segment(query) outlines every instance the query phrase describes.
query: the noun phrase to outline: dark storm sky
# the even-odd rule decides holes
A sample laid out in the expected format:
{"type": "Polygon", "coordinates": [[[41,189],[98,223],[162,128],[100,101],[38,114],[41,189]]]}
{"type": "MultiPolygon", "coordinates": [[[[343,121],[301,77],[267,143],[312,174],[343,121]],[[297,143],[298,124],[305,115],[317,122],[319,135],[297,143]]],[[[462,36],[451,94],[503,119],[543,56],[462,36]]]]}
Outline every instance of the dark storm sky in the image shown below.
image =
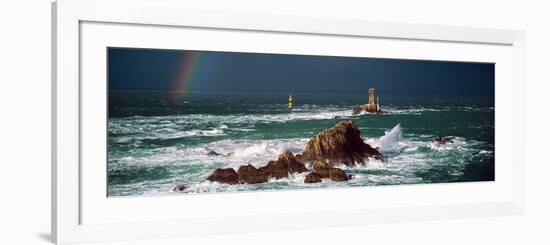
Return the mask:
{"type": "MultiPolygon", "coordinates": [[[[195,63],[196,67],[192,77],[191,85],[187,87],[190,91],[213,92],[285,92],[292,93],[303,92],[326,93],[366,93],[369,87],[375,85],[379,94],[446,96],[460,96],[465,95],[494,97],[494,64],[407,60],[294,55],[218,52],[208,52],[200,51],[200,58],[195,63]]],[[[179,74],[188,72],[181,63],[190,55],[188,51],[108,48],[108,81],[110,90],[153,90],[172,91],[179,74]]]]}

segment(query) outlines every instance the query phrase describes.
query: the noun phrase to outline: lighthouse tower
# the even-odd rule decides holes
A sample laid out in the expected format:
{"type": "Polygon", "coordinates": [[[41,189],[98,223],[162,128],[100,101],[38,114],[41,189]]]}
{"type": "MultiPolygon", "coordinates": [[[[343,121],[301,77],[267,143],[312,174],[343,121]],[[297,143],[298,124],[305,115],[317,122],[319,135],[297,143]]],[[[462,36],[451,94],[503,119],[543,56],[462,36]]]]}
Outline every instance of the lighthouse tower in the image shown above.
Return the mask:
{"type": "Polygon", "coordinates": [[[380,99],[377,95],[376,93],[376,89],[374,87],[370,87],[368,91],[368,101],[366,104],[362,104],[357,106],[353,108],[352,113],[354,115],[360,114],[361,112],[365,111],[369,113],[374,113],[378,114],[382,113],[382,111],[380,107],[380,99]]]}
{"type": "Polygon", "coordinates": [[[376,93],[376,89],[374,87],[370,87],[368,93],[368,103],[362,106],[365,111],[373,113],[381,112],[379,102],[380,100],[376,93]]]}
{"type": "Polygon", "coordinates": [[[373,105],[373,106],[377,104],[377,100],[376,91],[374,87],[372,87],[369,89],[368,96],[368,103],[369,105],[373,105]]]}

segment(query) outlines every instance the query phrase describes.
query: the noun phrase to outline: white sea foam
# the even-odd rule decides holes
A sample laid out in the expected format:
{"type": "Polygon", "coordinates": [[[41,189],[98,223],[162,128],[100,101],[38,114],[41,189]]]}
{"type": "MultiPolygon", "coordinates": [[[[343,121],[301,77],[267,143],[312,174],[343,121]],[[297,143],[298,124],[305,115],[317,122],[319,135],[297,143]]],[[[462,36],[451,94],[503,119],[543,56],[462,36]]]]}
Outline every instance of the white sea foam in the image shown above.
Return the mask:
{"type": "Polygon", "coordinates": [[[188,137],[200,137],[219,136],[226,135],[227,132],[250,132],[255,130],[252,126],[258,123],[265,123],[295,121],[331,119],[338,118],[351,118],[351,110],[339,110],[335,108],[310,112],[296,112],[277,114],[244,114],[222,115],[200,114],[177,115],[145,117],[138,116],[123,118],[115,118],[109,120],[109,132],[113,134],[122,135],[123,138],[115,138],[115,142],[120,143],[128,143],[132,140],[157,139],[172,139],[188,137]],[[210,126],[205,128],[205,124],[210,126]]]}
{"type": "Polygon", "coordinates": [[[428,108],[420,107],[410,108],[392,107],[388,107],[386,108],[382,108],[382,109],[386,115],[397,114],[422,115],[422,112],[435,112],[449,110],[447,109],[442,109],[428,108]]]}
{"type": "Polygon", "coordinates": [[[492,154],[493,152],[494,151],[481,150],[481,152],[480,150],[478,154],[492,154]]]}
{"type": "Polygon", "coordinates": [[[251,164],[258,167],[266,164],[271,160],[275,160],[282,153],[287,150],[296,153],[302,152],[308,140],[304,138],[303,139],[259,140],[223,140],[210,143],[205,145],[189,148],[167,147],[138,157],[134,156],[119,158],[118,162],[131,165],[155,165],[160,164],[164,165],[195,164],[210,164],[222,162],[229,167],[237,168],[241,165],[246,164],[251,164]],[[210,150],[222,155],[214,156],[208,156],[210,150]]]}
{"type": "MultiPolygon", "coordinates": [[[[370,159],[366,165],[350,168],[343,166],[338,166],[354,175],[354,179],[347,182],[334,182],[326,179],[316,184],[303,184],[306,173],[293,174],[288,178],[270,180],[266,183],[253,185],[229,185],[204,181],[211,171],[203,171],[192,176],[195,182],[182,182],[190,186],[185,192],[199,193],[208,192],[266,190],[295,188],[332,187],[341,186],[416,183],[424,181],[415,174],[422,169],[428,169],[432,166],[445,163],[449,169],[448,173],[452,175],[460,175],[465,163],[461,158],[450,162],[449,158],[467,154],[472,155],[491,154],[491,151],[476,150],[475,146],[484,143],[453,136],[453,143],[445,144],[434,143],[431,135],[416,135],[409,137],[403,135],[401,125],[397,124],[393,128],[386,131],[384,135],[378,138],[366,138],[366,142],[379,149],[386,157],[385,161],[370,159]]],[[[130,165],[168,165],[211,166],[208,169],[220,167],[230,167],[236,169],[241,165],[250,164],[257,167],[266,165],[270,160],[275,160],[284,150],[289,150],[295,153],[301,153],[310,138],[300,138],[298,139],[282,139],[260,140],[243,139],[239,140],[221,140],[193,147],[175,146],[162,148],[126,157],[116,158],[115,164],[120,163],[130,165]],[[213,156],[207,155],[210,150],[223,155],[213,156]]],[[[191,176],[178,175],[172,179],[155,181],[144,183],[149,188],[142,187],[138,189],[148,189],[145,194],[156,192],[170,192],[171,188],[182,181],[188,180],[191,176]]],[[[231,123],[226,129],[221,123],[215,128],[207,130],[209,134],[219,134],[231,129],[231,123]]],[[[152,131],[152,135],[172,135],[172,131],[152,131]]],[[[125,193],[126,189],[130,190],[135,187],[121,185],[118,193],[125,193]]],[[[116,139],[120,143],[132,141],[127,136],[116,139]]],[[[190,131],[176,136],[180,137],[184,134],[192,134],[199,131],[190,131]]]]}
{"type": "Polygon", "coordinates": [[[184,130],[180,130],[173,128],[152,129],[137,127],[131,131],[127,130],[123,130],[127,134],[131,134],[127,136],[114,137],[114,142],[121,144],[125,143],[129,143],[133,140],[149,140],[158,139],[163,140],[180,138],[191,137],[203,137],[220,136],[225,134],[223,127],[219,128],[206,129],[202,130],[198,129],[184,130]]]}
{"type": "Polygon", "coordinates": [[[387,164],[388,163],[383,161],[374,159],[371,159],[367,162],[366,167],[369,169],[381,169],[386,167],[387,164]]]}
{"type": "Polygon", "coordinates": [[[258,144],[246,145],[243,147],[234,149],[232,156],[235,157],[241,158],[257,156],[264,154],[268,152],[267,142],[262,142],[258,144]]]}
{"type": "Polygon", "coordinates": [[[141,125],[150,129],[161,128],[190,125],[190,126],[203,124],[206,122],[221,124],[221,129],[228,129],[227,124],[245,123],[272,122],[283,122],[297,120],[316,120],[352,117],[352,110],[344,108],[332,108],[334,109],[316,110],[316,111],[283,113],[275,114],[240,114],[224,115],[202,114],[173,115],[167,116],[162,116],[146,117],[138,116],[123,118],[118,118],[110,119],[110,129],[116,133],[128,133],[132,132],[136,125],[141,125]]]}
{"type": "Polygon", "coordinates": [[[119,144],[123,144],[131,142],[133,138],[132,137],[124,136],[122,137],[120,137],[116,138],[115,142],[119,144]]]}
{"type": "Polygon", "coordinates": [[[223,160],[226,163],[231,167],[238,168],[238,166],[245,164],[250,164],[257,167],[265,165],[271,160],[275,160],[282,153],[287,150],[296,153],[302,152],[304,149],[308,139],[303,138],[301,139],[286,139],[264,140],[224,140],[215,142],[208,144],[205,148],[215,151],[224,155],[223,160]]]}
{"type": "MultiPolygon", "coordinates": [[[[333,107],[335,108],[315,108],[305,111],[297,110],[291,113],[257,114],[235,114],[229,115],[195,114],[143,117],[139,116],[121,118],[113,118],[109,120],[109,132],[114,134],[131,135],[137,140],[146,139],[170,139],[184,137],[204,137],[225,135],[227,131],[231,131],[236,132],[241,131],[246,132],[255,130],[251,126],[260,123],[265,123],[312,120],[341,119],[360,117],[367,113],[364,112],[357,115],[352,115],[352,110],[349,108],[333,107]],[[204,125],[217,125],[216,127],[204,128],[204,125]]],[[[450,110],[447,108],[431,108],[417,107],[413,108],[388,106],[383,108],[384,113],[380,115],[408,114],[411,115],[419,115],[424,112],[439,111],[450,110]]],[[[120,143],[130,142],[128,139],[120,139],[120,143]]],[[[472,108],[464,107],[463,110],[474,110],[479,108],[472,108]]]]}
{"type": "Polygon", "coordinates": [[[255,131],[255,129],[245,128],[233,128],[228,130],[235,131],[247,132],[251,132],[255,131]]]}

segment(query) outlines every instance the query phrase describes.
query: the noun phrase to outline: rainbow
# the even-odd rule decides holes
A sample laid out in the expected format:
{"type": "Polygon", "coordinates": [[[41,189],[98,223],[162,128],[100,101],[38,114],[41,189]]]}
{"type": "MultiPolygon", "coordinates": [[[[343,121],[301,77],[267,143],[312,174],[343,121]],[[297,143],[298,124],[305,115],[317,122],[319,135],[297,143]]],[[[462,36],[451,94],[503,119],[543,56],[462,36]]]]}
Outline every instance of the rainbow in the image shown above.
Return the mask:
{"type": "Polygon", "coordinates": [[[184,96],[191,88],[197,69],[201,56],[201,52],[190,51],[183,55],[180,67],[177,71],[176,75],[172,83],[172,93],[171,98],[173,102],[184,96]]]}

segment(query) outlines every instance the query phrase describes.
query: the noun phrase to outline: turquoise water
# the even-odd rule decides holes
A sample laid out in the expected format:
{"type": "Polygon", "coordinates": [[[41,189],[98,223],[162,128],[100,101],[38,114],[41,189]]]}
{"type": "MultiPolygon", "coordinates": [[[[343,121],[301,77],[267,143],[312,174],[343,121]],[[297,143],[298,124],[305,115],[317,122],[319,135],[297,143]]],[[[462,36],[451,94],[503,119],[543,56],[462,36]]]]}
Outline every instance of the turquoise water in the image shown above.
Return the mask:
{"type": "Polygon", "coordinates": [[[367,114],[352,116],[351,109],[358,104],[366,103],[367,95],[355,94],[293,94],[294,110],[289,113],[287,105],[288,94],[254,94],[190,93],[174,101],[172,94],[160,92],[140,92],[118,91],[109,93],[108,160],[108,196],[171,194],[174,185],[183,184],[189,187],[182,193],[198,193],[230,191],[276,190],[302,188],[337,187],[475,181],[494,181],[494,99],[488,98],[446,97],[408,97],[379,94],[382,110],[386,113],[379,115],[367,114]],[[317,184],[303,184],[306,173],[293,175],[287,179],[273,180],[260,184],[227,185],[205,181],[207,176],[219,167],[232,167],[236,169],[241,165],[250,164],[259,167],[274,159],[286,149],[300,154],[309,139],[322,130],[334,126],[339,120],[350,119],[360,128],[363,139],[373,146],[378,146],[387,158],[385,162],[370,160],[367,165],[355,168],[342,168],[355,178],[346,182],[334,182],[327,180],[317,184]],[[454,143],[443,145],[434,144],[433,138],[438,135],[453,137],[454,143]],[[207,152],[212,150],[228,156],[208,156],[207,152]]]}

